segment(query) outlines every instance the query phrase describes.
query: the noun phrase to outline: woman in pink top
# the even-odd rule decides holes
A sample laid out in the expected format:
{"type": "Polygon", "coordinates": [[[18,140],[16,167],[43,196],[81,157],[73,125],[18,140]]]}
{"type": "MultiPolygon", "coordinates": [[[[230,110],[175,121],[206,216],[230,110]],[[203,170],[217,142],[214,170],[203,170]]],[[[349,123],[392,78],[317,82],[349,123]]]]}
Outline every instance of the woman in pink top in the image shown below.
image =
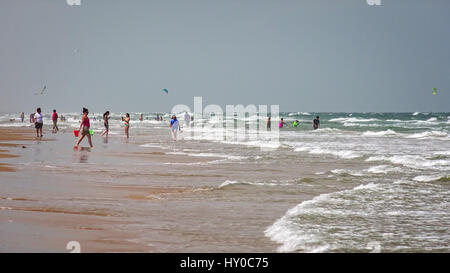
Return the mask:
{"type": "Polygon", "coordinates": [[[79,130],[81,134],[79,138],[74,147],[74,148],[78,148],[79,143],[82,141],[85,136],[87,136],[89,144],[91,148],[93,147],[91,139],[91,136],[89,132],[90,126],[90,122],[88,116],[89,111],[85,108],[83,108],[83,115],[80,126],[79,130]]]}
{"type": "Polygon", "coordinates": [[[282,117],[279,123],[279,128],[283,128],[284,125],[287,125],[284,121],[282,117]]]}

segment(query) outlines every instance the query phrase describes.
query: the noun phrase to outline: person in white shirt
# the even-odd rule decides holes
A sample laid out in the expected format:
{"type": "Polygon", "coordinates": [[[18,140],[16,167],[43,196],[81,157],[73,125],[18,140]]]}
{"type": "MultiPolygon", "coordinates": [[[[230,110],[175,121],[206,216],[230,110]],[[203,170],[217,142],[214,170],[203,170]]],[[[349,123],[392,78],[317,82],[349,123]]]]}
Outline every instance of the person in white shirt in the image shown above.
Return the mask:
{"type": "Polygon", "coordinates": [[[187,111],[186,111],[184,116],[185,124],[186,122],[186,127],[190,127],[190,124],[191,118],[187,111]]]}
{"type": "Polygon", "coordinates": [[[37,114],[36,112],[34,116],[36,132],[38,138],[41,137],[42,139],[43,135],[42,133],[43,121],[43,115],[41,113],[41,108],[37,108],[37,114]]]}

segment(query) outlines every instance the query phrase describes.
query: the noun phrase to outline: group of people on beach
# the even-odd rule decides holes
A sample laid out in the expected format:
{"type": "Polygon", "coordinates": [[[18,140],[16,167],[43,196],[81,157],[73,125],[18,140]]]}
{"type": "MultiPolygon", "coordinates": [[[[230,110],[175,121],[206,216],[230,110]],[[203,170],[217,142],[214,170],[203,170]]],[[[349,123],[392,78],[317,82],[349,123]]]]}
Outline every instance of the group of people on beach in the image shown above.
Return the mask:
{"type": "MultiPolygon", "coordinates": [[[[320,128],[320,123],[319,116],[315,116],[317,117],[313,120],[313,129],[315,130],[320,128]]],[[[288,125],[284,120],[284,118],[281,118],[278,124],[279,129],[283,128],[284,126],[288,126],[288,125]]],[[[271,130],[271,117],[268,117],[267,122],[267,129],[271,130]]],[[[292,127],[297,128],[300,124],[299,120],[295,120],[292,124],[292,127]]]]}
{"type": "MultiPolygon", "coordinates": [[[[74,133],[77,132],[76,136],[79,135],[79,137],[76,142],[74,148],[78,148],[78,147],[82,140],[86,137],[91,148],[93,147],[91,136],[92,132],[93,132],[90,128],[89,110],[86,108],[82,108],[83,115],[80,122],[80,126],[78,130],[74,131],[74,133]]],[[[43,115],[40,107],[36,109],[36,113],[30,115],[30,122],[34,122],[35,126],[37,138],[42,138],[43,136],[42,130],[43,126],[43,115]]],[[[169,125],[174,141],[176,141],[177,137],[177,132],[181,131],[181,127],[175,115],[173,115],[169,125]]],[[[100,136],[104,136],[108,137],[109,130],[109,126],[110,112],[106,111],[103,115],[103,120],[105,129],[100,136]]],[[[124,130],[127,140],[129,137],[129,131],[131,118],[129,113],[126,113],[125,117],[121,118],[124,123],[124,130]]],[[[53,110],[52,118],[53,126],[52,133],[56,133],[60,130],[57,125],[58,119],[58,115],[56,111],[57,110],[53,110]]],[[[186,112],[185,115],[186,126],[189,127],[191,119],[190,115],[186,112]]],[[[157,120],[159,121],[163,120],[161,115],[157,114],[157,120]]],[[[143,122],[143,114],[141,114],[139,120],[143,122]]],[[[24,118],[24,113],[21,114],[22,123],[24,118]]]]}
{"type": "MultiPolygon", "coordinates": [[[[90,128],[89,111],[86,107],[82,109],[83,114],[78,131],[77,130],[79,137],[74,147],[76,149],[86,136],[91,149],[93,146],[91,137],[92,131],[90,128]]],[[[35,123],[36,134],[39,139],[43,137],[42,129],[43,127],[43,115],[40,107],[36,109],[36,113],[30,115],[30,122],[35,123]]],[[[177,133],[182,129],[176,115],[172,115],[169,127],[174,141],[177,141],[177,133]]],[[[105,130],[101,135],[108,137],[109,129],[110,112],[106,111],[103,115],[103,119],[105,130]]],[[[130,114],[126,113],[125,117],[121,118],[124,123],[124,130],[127,140],[129,137],[130,119],[130,114]]],[[[52,118],[53,126],[52,133],[56,133],[60,130],[57,125],[58,117],[56,110],[53,110],[52,118]]],[[[188,112],[185,112],[184,119],[186,126],[190,128],[190,124],[193,119],[188,112]]],[[[317,116],[313,121],[313,130],[320,128],[320,123],[319,116],[317,116]]],[[[282,117],[277,125],[280,129],[288,125],[282,117]]],[[[292,123],[292,127],[296,128],[300,125],[300,121],[296,120],[292,123]]],[[[268,117],[267,122],[267,129],[271,129],[271,117],[268,117]]],[[[158,114],[156,118],[158,121],[162,120],[162,116],[158,114]]],[[[23,123],[24,118],[24,114],[23,111],[20,116],[23,123]]],[[[141,114],[139,120],[143,122],[143,114],[141,114]]],[[[63,120],[62,114],[60,119],[63,120]]]]}

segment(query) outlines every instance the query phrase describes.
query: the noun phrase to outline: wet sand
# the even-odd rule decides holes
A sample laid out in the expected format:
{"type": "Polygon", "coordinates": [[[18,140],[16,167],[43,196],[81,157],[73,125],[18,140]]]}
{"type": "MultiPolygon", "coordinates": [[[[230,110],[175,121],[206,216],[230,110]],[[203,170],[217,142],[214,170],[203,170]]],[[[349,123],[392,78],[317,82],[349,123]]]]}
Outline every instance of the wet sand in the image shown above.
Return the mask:
{"type": "MultiPolygon", "coordinates": [[[[34,140],[31,136],[30,130],[20,129],[10,129],[0,128],[0,146],[2,149],[0,149],[0,160],[7,158],[13,158],[19,155],[11,154],[9,149],[4,149],[5,148],[9,148],[23,146],[25,145],[20,144],[26,141],[34,140]]],[[[0,163],[0,172],[14,172],[15,170],[11,165],[1,162],[0,163]]]]}

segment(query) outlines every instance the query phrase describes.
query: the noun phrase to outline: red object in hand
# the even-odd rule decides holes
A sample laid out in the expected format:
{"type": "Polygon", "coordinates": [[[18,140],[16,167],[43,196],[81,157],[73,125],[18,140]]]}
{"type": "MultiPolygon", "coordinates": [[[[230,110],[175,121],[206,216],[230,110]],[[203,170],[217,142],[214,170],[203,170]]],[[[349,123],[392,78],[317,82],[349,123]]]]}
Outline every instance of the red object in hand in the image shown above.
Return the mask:
{"type": "Polygon", "coordinates": [[[74,130],[73,132],[76,138],[77,137],[79,136],[79,130],[74,130]]]}

